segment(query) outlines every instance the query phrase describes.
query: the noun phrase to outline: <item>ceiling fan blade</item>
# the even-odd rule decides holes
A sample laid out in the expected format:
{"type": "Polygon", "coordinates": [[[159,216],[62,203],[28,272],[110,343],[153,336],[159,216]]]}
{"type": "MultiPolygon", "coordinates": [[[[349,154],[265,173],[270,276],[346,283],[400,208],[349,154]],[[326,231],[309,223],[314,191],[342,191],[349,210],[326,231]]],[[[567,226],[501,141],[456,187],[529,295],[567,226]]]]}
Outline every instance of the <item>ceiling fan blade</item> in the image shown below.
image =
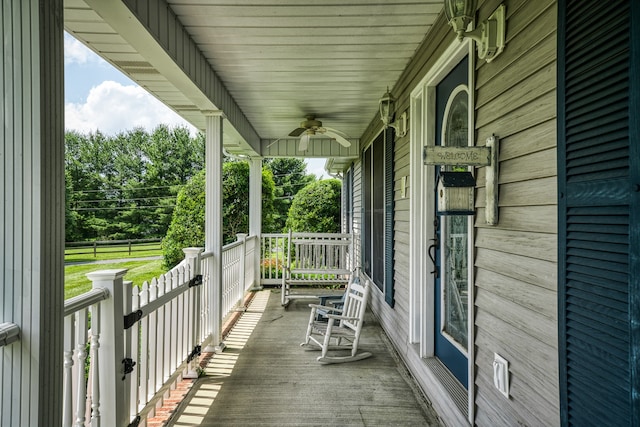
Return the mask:
{"type": "Polygon", "coordinates": [[[301,128],[297,128],[290,132],[289,135],[295,137],[300,136],[300,135],[308,129],[304,128],[300,127],[301,128]]]}
{"type": "Polygon", "coordinates": [[[341,136],[345,138],[349,137],[348,136],[347,134],[343,132],[333,128],[327,127],[323,127],[323,128],[325,132],[328,131],[341,136]]]}
{"type": "Polygon", "coordinates": [[[298,150],[301,151],[306,151],[308,147],[311,136],[309,133],[305,133],[300,137],[300,141],[298,150]]]}
{"type": "Polygon", "coordinates": [[[328,130],[328,129],[323,133],[326,135],[334,139],[341,145],[345,147],[349,147],[351,146],[351,142],[349,141],[343,136],[337,133],[336,134],[334,130],[328,130]]]}

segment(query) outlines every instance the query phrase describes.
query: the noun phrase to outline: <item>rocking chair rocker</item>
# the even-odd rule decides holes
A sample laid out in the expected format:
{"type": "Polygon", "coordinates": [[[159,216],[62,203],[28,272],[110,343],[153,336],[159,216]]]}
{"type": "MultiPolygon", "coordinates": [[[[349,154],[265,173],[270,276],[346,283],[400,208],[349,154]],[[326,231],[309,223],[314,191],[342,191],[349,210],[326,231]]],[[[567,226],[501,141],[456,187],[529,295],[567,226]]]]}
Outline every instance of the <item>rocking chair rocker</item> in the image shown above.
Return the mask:
{"type": "Polygon", "coordinates": [[[358,353],[358,346],[364,319],[370,287],[370,283],[367,279],[364,285],[356,281],[352,281],[345,292],[345,298],[343,308],[339,308],[314,304],[309,304],[311,311],[305,341],[300,345],[311,350],[321,350],[321,356],[317,358],[318,362],[326,364],[352,362],[370,357],[372,353],[366,352],[358,353]],[[327,356],[328,350],[351,350],[351,356],[327,356]],[[318,310],[325,310],[328,321],[317,321],[317,314],[318,310]]]}

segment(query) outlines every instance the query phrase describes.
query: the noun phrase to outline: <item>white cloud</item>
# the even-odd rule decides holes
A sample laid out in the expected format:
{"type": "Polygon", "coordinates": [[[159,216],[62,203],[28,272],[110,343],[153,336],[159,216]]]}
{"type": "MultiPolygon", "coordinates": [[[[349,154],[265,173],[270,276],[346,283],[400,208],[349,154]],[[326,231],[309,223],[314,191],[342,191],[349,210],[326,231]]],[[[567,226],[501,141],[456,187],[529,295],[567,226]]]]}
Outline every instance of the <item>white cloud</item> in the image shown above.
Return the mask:
{"type": "Polygon", "coordinates": [[[138,127],[151,131],[159,124],[166,124],[171,127],[178,126],[187,126],[192,133],[196,132],[195,128],[139,86],[125,85],[112,81],[105,81],[91,89],[85,103],[66,103],[65,108],[65,126],[67,130],[74,130],[85,133],[99,131],[108,135],[112,135],[138,127]]]}
{"type": "Polygon", "coordinates": [[[327,173],[324,167],[326,160],[325,158],[310,158],[305,160],[307,173],[311,174],[315,174],[318,179],[327,178],[327,173]]]}
{"type": "Polygon", "coordinates": [[[103,59],[88,48],[79,41],[65,32],[64,39],[64,55],[65,65],[76,64],[84,65],[89,63],[102,64],[107,64],[103,59]]]}

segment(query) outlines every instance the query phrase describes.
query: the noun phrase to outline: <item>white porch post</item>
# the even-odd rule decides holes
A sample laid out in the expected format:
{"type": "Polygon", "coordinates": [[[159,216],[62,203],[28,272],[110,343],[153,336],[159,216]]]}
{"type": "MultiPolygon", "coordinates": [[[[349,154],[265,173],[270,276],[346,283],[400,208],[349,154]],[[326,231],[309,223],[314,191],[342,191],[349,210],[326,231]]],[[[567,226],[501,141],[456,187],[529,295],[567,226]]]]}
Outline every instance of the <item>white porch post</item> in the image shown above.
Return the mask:
{"type": "Polygon", "coordinates": [[[209,297],[210,316],[211,346],[207,351],[220,351],[222,347],[221,327],[222,297],[222,244],[223,240],[222,227],[222,180],[223,114],[219,111],[208,114],[206,118],[205,161],[206,176],[205,181],[205,252],[212,252],[213,256],[209,258],[209,284],[211,288],[208,293],[209,297]]]}
{"type": "Polygon", "coordinates": [[[111,297],[103,301],[100,307],[99,324],[99,345],[98,349],[99,359],[98,367],[99,389],[99,423],[103,426],[125,426],[129,424],[129,407],[130,375],[125,375],[123,361],[126,357],[124,320],[125,310],[124,304],[125,292],[131,296],[131,282],[124,282],[124,277],[128,269],[119,269],[117,270],[103,270],[92,272],[85,275],[92,281],[93,288],[104,288],[108,290],[111,297]],[[129,287],[125,290],[125,283],[129,283],[129,287]]]}
{"type": "Polygon", "coordinates": [[[262,158],[252,158],[250,162],[249,193],[249,236],[257,236],[256,249],[254,252],[254,274],[252,290],[258,290],[262,288],[260,281],[260,264],[261,252],[260,248],[261,242],[262,201],[262,158]]]}
{"type": "Polygon", "coordinates": [[[19,337],[10,337],[0,351],[0,427],[57,425],[62,422],[64,269],[64,213],[65,199],[64,170],[64,101],[63,0],[3,0],[1,8],[0,31],[3,35],[3,42],[0,46],[0,97],[3,101],[0,116],[0,324],[7,323],[19,327],[19,337]]]}

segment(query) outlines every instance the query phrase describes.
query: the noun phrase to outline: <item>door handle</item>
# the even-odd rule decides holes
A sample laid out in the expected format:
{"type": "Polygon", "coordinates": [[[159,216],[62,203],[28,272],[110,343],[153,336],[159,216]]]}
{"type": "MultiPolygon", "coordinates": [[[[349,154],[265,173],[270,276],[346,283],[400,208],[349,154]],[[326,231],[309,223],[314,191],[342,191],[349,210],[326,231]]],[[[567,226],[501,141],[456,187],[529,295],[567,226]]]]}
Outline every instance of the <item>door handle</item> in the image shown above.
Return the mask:
{"type": "Polygon", "coordinates": [[[435,254],[436,247],[438,243],[437,239],[431,239],[434,243],[428,247],[428,255],[430,259],[432,262],[434,269],[434,270],[430,273],[435,275],[435,279],[439,277],[439,273],[436,265],[435,254]],[[432,255],[432,251],[433,249],[433,253],[432,255]]]}

